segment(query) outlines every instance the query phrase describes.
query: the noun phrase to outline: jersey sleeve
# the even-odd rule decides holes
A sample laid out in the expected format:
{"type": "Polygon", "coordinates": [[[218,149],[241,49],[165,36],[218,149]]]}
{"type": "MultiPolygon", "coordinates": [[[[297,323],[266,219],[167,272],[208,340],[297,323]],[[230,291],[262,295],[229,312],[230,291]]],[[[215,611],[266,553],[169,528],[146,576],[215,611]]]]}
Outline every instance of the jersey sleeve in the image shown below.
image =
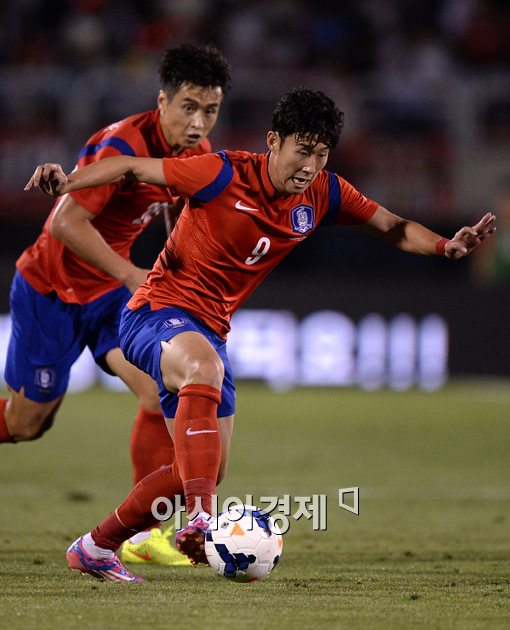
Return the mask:
{"type": "MultiPolygon", "coordinates": [[[[77,168],[82,168],[87,165],[109,157],[121,155],[137,156],[132,143],[118,135],[111,135],[96,142],[92,141],[85,145],[80,152],[78,159],[77,168]]],[[[121,182],[110,184],[92,188],[86,188],[70,193],[70,194],[75,201],[89,212],[96,215],[99,214],[115,192],[122,186],[121,182]]]]}
{"type": "Polygon", "coordinates": [[[374,214],[379,204],[373,200],[369,199],[348,182],[342,178],[337,176],[340,187],[340,210],[337,219],[337,224],[348,225],[358,225],[367,222],[374,214]]]}
{"type": "Polygon", "coordinates": [[[232,165],[224,152],[195,156],[178,160],[170,158],[163,158],[163,167],[167,186],[171,189],[174,194],[185,197],[190,197],[202,202],[210,201],[226,188],[232,179],[233,173],[232,165]]]}

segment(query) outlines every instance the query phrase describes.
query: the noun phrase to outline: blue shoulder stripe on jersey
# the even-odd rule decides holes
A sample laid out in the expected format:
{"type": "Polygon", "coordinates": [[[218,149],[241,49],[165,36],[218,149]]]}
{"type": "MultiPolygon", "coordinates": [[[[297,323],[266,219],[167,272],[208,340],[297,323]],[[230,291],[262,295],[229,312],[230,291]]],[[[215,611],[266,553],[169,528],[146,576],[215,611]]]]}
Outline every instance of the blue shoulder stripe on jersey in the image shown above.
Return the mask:
{"type": "Polygon", "coordinates": [[[121,138],[113,136],[97,144],[90,144],[85,146],[79,153],[78,160],[85,156],[93,155],[105,147],[110,146],[118,150],[121,154],[125,155],[136,156],[135,152],[128,142],[121,138]]]}
{"type": "Polygon", "coordinates": [[[192,197],[194,199],[201,202],[208,202],[214,199],[225,190],[233,178],[234,172],[232,164],[225,152],[220,150],[217,154],[221,156],[223,160],[223,164],[221,169],[215,180],[205,187],[195,193],[192,197]]]}
{"type": "Polygon", "coordinates": [[[339,184],[338,179],[334,173],[330,171],[328,171],[329,197],[329,206],[325,215],[319,224],[319,227],[329,226],[336,224],[341,205],[341,190],[339,184]]]}

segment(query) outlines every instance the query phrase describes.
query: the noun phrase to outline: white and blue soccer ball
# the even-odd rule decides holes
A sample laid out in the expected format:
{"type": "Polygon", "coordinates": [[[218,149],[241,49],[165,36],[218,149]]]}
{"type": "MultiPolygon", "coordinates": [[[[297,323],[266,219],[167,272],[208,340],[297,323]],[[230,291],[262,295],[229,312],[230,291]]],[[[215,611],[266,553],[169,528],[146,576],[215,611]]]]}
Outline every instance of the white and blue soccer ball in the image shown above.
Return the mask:
{"type": "Polygon", "coordinates": [[[283,546],[283,537],[273,518],[269,514],[254,506],[241,505],[233,507],[214,518],[206,534],[205,551],[210,566],[221,576],[233,581],[242,582],[250,582],[265,578],[279,562],[283,546]]]}

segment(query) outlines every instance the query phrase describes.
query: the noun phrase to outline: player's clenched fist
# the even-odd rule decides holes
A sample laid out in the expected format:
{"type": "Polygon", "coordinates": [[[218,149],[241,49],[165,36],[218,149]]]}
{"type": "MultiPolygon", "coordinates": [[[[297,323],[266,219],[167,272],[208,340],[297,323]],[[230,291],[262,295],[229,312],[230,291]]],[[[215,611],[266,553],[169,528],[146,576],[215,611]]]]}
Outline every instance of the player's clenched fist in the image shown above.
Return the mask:
{"type": "Polygon", "coordinates": [[[55,163],[47,163],[38,166],[24,188],[24,190],[28,190],[34,187],[38,187],[46,194],[53,197],[57,197],[64,194],[66,185],[68,180],[67,176],[60,165],[55,163]]]}

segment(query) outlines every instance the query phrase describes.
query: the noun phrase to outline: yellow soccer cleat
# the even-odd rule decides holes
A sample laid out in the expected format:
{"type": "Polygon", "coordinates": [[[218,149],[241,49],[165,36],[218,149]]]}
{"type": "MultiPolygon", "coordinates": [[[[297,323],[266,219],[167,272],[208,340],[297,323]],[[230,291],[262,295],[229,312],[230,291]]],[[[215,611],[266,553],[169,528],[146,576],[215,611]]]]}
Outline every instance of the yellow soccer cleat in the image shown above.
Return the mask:
{"type": "Polygon", "coordinates": [[[171,545],[170,541],[171,535],[167,535],[168,529],[172,530],[171,534],[173,534],[173,527],[167,529],[164,533],[158,528],[153,528],[150,533],[150,537],[136,544],[131,543],[129,540],[124,542],[119,553],[119,557],[126,563],[155,564],[166,566],[191,566],[189,559],[181,554],[171,545]]]}

